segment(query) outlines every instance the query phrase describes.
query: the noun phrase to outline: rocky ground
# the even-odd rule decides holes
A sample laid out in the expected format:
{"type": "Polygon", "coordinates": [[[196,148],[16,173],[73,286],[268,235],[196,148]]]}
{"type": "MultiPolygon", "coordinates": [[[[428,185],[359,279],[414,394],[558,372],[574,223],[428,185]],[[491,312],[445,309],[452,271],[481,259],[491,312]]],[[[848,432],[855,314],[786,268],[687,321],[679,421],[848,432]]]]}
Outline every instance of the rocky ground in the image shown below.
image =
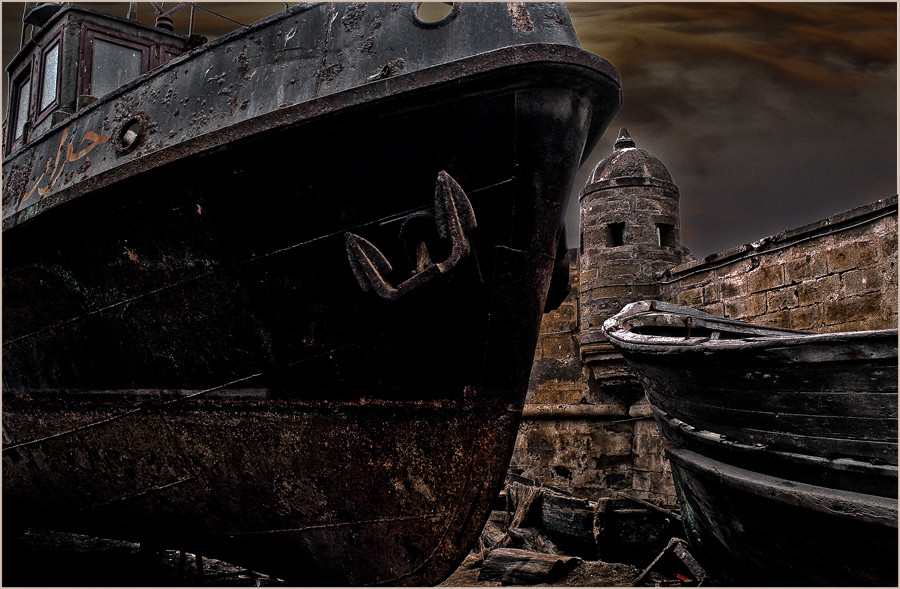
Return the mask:
{"type": "MultiPolygon", "coordinates": [[[[676,515],[619,499],[593,502],[565,495],[537,484],[508,483],[477,544],[458,569],[439,586],[447,587],[538,586],[692,586],[711,583],[702,568],[690,557],[683,542],[669,539],[676,515]]],[[[286,585],[285,581],[220,561],[174,550],[149,551],[134,543],[31,528],[17,538],[4,538],[2,586],[255,586],[286,585]]]]}
{"type": "MultiPolygon", "coordinates": [[[[4,546],[2,586],[211,586],[256,587],[288,584],[283,581],[214,559],[202,558],[202,573],[197,567],[196,555],[186,553],[184,565],[180,565],[180,552],[173,549],[147,555],[142,553],[138,544],[65,533],[30,529],[17,543],[4,546]]],[[[633,565],[595,561],[583,561],[564,575],[550,582],[538,583],[533,586],[632,586],[641,571],[633,565]]],[[[480,560],[470,555],[453,575],[439,586],[446,587],[491,587],[504,585],[500,580],[480,581],[480,560]]]]}

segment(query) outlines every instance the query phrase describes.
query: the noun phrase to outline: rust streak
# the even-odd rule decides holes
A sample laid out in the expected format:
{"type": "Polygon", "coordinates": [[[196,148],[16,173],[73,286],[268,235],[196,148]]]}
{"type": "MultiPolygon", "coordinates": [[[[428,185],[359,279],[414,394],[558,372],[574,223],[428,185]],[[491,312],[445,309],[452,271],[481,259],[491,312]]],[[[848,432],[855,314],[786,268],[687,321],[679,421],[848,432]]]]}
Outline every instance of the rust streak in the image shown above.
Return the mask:
{"type": "Polygon", "coordinates": [[[82,508],[78,511],[89,511],[115,503],[131,500],[153,493],[159,492],[172,487],[194,480],[195,477],[191,476],[162,485],[151,487],[137,493],[130,495],[117,497],[106,501],[82,508]]]}
{"type": "Polygon", "coordinates": [[[334,4],[331,5],[330,11],[325,37],[322,64],[320,70],[317,75],[317,82],[315,94],[316,97],[320,96],[320,92],[321,86],[326,75],[328,58],[328,49],[333,35],[332,30],[333,23],[337,16],[335,12],[334,4]]]}
{"type": "Polygon", "coordinates": [[[2,449],[3,453],[20,448],[39,444],[46,441],[72,435],[81,431],[101,426],[150,409],[154,409],[187,400],[239,383],[245,382],[262,375],[264,373],[257,373],[206,389],[178,398],[156,403],[148,403],[116,415],[60,432],[8,446],[2,449]]]}
{"type": "Polygon", "coordinates": [[[364,520],[315,524],[293,528],[277,529],[254,531],[232,534],[227,535],[231,538],[243,536],[263,535],[301,532],[320,529],[330,529],[342,527],[373,525],[409,521],[439,520],[445,517],[451,512],[445,511],[436,512],[407,516],[402,516],[364,520]]]}
{"type": "Polygon", "coordinates": [[[510,16],[513,18],[513,22],[516,29],[523,33],[533,33],[535,29],[529,13],[524,3],[520,2],[508,2],[507,5],[510,16]]]}
{"type": "Polygon", "coordinates": [[[409,570],[405,573],[399,575],[382,583],[382,585],[396,585],[400,584],[402,580],[410,577],[422,570],[440,554],[444,547],[445,540],[451,532],[452,518],[458,517],[466,506],[463,501],[466,489],[470,487],[472,483],[472,475],[474,467],[476,441],[473,439],[468,453],[469,459],[468,467],[458,497],[457,502],[453,510],[451,521],[448,521],[445,529],[436,543],[433,551],[416,567],[409,570]]]}

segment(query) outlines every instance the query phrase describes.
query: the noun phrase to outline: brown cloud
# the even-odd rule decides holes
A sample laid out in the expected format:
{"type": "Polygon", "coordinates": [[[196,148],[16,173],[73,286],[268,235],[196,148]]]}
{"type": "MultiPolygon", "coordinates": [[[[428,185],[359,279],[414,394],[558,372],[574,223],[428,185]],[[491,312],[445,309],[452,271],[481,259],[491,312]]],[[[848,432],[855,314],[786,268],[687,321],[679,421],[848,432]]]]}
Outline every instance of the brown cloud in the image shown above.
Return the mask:
{"type": "Polygon", "coordinates": [[[567,5],[583,46],[617,65],[623,78],[624,107],[593,156],[598,159],[609,153],[617,128],[626,125],[639,146],[662,158],[680,187],[685,244],[700,256],[759,238],[897,193],[896,4],[702,3],[574,3],[567,5]]]}
{"type": "Polygon", "coordinates": [[[692,62],[706,62],[713,60],[744,68],[757,66],[787,81],[836,89],[863,82],[858,68],[886,68],[896,64],[896,13],[883,4],[792,4],[672,3],[660,4],[579,3],[569,4],[570,13],[584,47],[612,61],[621,71],[640,75],[649,64],[656,62],[678,62],[681,67],[692,62]]]}

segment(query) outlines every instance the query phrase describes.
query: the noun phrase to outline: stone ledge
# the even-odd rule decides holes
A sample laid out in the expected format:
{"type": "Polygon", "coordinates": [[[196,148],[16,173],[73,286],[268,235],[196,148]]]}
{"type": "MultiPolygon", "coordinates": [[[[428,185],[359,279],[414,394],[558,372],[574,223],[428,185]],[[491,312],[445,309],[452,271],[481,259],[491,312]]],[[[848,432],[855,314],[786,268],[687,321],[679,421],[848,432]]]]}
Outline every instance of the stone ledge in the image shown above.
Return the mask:
{"type": "Polygon", "coordinates": [[[581,421],[602,420],[606,421],[612,418],[624,418],[628,416],[621,404],[526,404],[523,409],[522,418],[529,420],[577,420],[581,421]]]}
{"type": "Polygon", "coordinates": [[[689,274],[736,261],[741,258],[787,247],[797,242],[835,231],[845,230],[858,223],[874,223],[883,217],[897,216],[898,196],[894,196],[866,205],[836,214],[823,220],[773,235],[748,244],[744,244],[721,252],[708,255],[701,260],[693,260],[674,267],[663,275],[666,283],[679,281],[689,274]]]}

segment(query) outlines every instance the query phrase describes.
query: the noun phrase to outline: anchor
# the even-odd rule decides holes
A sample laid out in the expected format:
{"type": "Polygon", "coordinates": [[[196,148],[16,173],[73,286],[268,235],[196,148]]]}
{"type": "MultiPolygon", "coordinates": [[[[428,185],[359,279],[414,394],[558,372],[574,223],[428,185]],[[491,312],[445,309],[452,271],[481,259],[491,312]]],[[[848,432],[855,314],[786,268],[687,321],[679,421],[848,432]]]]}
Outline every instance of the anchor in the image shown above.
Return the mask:
{"type": "MultiPolygon", "coordinates": [[[[357,281],[364,292],[374,291],[384,299],[394,300],[452,269],[472,251],[466,231],[476,228],[476,221],[470,201],[458,183],[445,171],[439,171],[435,187],[434,220],[439,238],[451,240],[451,252],[443,262],[434,263],[426,244],[422,240],[416,245],[415,258],[415,270],[412,276],[394,288],[384,276],[392,271],[392,266],[378,248],[367,240],[353,233],[345,233],[346,248],[349,262],[357,281]]],[[[422,217],[412,215],[409,219],[422,217]]]]}

